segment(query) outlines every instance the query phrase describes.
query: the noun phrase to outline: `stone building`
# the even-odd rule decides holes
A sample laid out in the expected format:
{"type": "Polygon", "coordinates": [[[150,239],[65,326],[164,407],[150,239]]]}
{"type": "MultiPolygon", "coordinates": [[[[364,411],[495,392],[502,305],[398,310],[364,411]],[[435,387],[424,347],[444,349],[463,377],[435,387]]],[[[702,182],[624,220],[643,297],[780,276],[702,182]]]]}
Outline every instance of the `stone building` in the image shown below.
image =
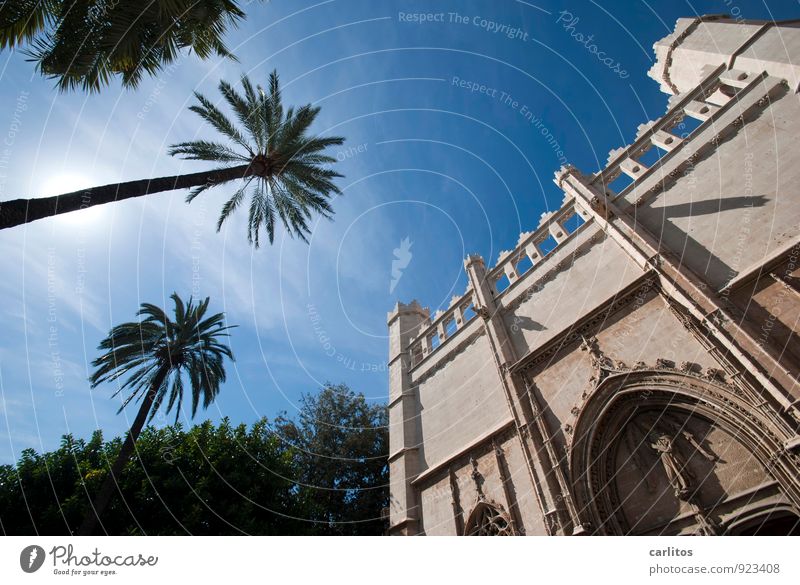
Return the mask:
{"type": "Polygon", "coordinates": [[[800,229],[800,65],[800,22],[735,21],[720,15],[678,20],[675,32],[655,44],[657,62],[649,73],[671,97],[664,117],[641,125],[633,143],[611,152],[604,170],[591,175],[566,166],[554,178],[564,193],[563,205],[527,233],[489,269],[479,255],[464,260],[470,286],[435,316],[415,302],[397,305],[389,315],[391,535],[554,534],[787,534],[800,532],[800,346],[798,342],[800,229]]]}

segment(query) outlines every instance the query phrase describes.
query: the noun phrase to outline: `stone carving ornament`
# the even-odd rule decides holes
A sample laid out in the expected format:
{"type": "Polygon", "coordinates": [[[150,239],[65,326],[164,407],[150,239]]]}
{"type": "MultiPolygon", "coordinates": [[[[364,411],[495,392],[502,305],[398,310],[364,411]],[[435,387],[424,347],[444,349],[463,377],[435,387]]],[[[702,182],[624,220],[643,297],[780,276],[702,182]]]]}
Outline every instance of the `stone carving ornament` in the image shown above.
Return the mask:
{"type": "Polygon", "coordinates": [[[485,502],[480,502],[473,511],[465,531],[465,535],[470,536],[511,536],[515,535],[512,525],[504,513],[499,509],[493,505],[485,502]]]}

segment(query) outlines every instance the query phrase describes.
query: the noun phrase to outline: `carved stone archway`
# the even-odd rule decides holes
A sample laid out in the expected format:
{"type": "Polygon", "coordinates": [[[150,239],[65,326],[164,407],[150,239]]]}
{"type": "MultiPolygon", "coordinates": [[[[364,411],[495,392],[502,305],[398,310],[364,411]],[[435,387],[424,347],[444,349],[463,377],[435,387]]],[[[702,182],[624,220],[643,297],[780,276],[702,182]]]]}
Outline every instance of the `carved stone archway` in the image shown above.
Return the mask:
{"type": "Polygon", "coordinates": [[[752,536],[761,535],[769,536],[786,535],[800,535],[800,518],[794,510],[785,506],[778,506],[749,514],[744,514],[730,522],[725,533],[731,535],[748,535],[752,536]]]}
{"type": "MultiPolygon", "coordinates": [[[[575,409],[577,416],[568,449],[571,480],[580,521],[599,534],[627,534],[637,532],[627,522],[620,503],[624,497],[617,493],[615,451],[611,444],[618,441],[634,416],[641,412],[669,412],[672,417],[691,417],[702,420],[734,437],[778,484],[790,507],[797,510],[797,484],[790,468],[794,465],[792,455],[784,450],[781,432],[730,386],[684,372],[661,369],[640,369],[608,372],[597,386],[587,394],[583,403],[575,409]]],[[[681,458],[676,447],[673,458],[671,441],[679,439],[679,430],[671,433],[659,432],[647,436],[646,445],[654,449],[677,496],[696,512],[696,532],[708,534],[722,533],[726,528],[717,525],[692,498],[688,483],[681,475],[681,458]]],[[[665,416],[666,428],[676,428],[665,416]]],[[[695,441],[690,436],[681,441],[695,441]]]]}

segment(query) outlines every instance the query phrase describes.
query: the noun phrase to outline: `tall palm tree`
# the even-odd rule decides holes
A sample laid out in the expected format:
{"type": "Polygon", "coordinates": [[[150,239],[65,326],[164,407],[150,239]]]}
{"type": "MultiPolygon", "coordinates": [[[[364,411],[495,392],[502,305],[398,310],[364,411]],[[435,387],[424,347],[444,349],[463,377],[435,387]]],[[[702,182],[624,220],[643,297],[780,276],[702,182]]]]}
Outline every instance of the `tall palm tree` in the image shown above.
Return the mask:
{"type": "Polygon", "coordinates": [[[28,45],[25,52],[45,76],[56,79],[59,90],[81,88],[88,91],[96,91],[109,84],[114,76],[119,76],[124,87],[136,87],[144,74],[153,75],[177,59],[183,49],[190,49],[203,60],[215,55],[233,57],[221,40],[229,26],[235,26],[245,15],[235,0],[146,0],[139,2],[112,0],[10,0],[0,3],[0,48],[28,45]]]}
{"type": "Polygon", "coordinates": [[[189,107],[223,136],[225,142],[197,140],[171,145],[169,154],[187,159],[220,163],[222,168],[190,174],[112,184],[50,197],[15,200],[0,202],[0,230],[36,220],[97,205],[169,190],[193,188],[187,198],[187,203],[207,189],[238,180],[244,182],[224,205],[217,226],[218,232],[224,222],[241,203],[250,188],[248,240],[258,248],[262,226],[272,243],[277,220],[281,222],[290,234],[305,239],[313,211],[330,218],[333,212],[328,199],[341,192],[333,181],[341,175],[329,167],[336,159],[323,153],[326,148],[344,143],[343,137],[324,137],[309,135],[309,129],[321,109],[310,104],[297,108],[290,107],[284,111],[277,72],[270,73],[268,92],[254,87],[246,75],[241,80],[243,95],[227,82],[221,81],[218,88],[240,123],[241,129],[213,103],[200,93],[194,92],[199,104],[189,107]]]}
{"type": "Polygon", "coordinates": [[[93,388],[102,383],[129,376],[113,395],[129,392],[118,412],[137,398],[141,403],[137,415],[115,461],[79,531],[83,535],[91,535],[111,498],[119,475],[134,451],[136,442],[146,422],[152,418],[166,400],[166,414],[175,406],[177,422],[183,401],[185,377],[191,390],[191,410],[193,418],[201,402],[204,409],[217,397],[220,385],[226,378],[224,366],[225,358],[234,359],[231,351],[223,341],[230,327],[224,325],[224,313],[206,316],[210,298],[196,304],[191,298],[185,304],[175,292],[171,297],[174,302],[174,321],[162,308],[144,302],[137,314],[144,319],[115,326],[97,348],[105,352],[91,364],[96,368],[90,379],[93,388]]]}

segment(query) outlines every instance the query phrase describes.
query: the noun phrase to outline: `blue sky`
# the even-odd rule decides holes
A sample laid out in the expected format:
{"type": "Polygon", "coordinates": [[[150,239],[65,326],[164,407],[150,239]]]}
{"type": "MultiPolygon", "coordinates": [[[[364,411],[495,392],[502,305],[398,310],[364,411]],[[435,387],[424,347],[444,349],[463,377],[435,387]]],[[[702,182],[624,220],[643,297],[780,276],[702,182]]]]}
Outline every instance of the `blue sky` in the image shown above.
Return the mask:
{"type": "Polygon", "coordinates": [[[0,199],[53,194],[91,185],[202,170],[204,164],[173,159],[165,153],[171,143],[215,135],[188,110],[195,89],[218,101],[218,80],[236,81],[243,72],[261,83],[274,67],[282,77],[285,103],[321,105],[316,132],[346,136],[346,144],[336,151],[344,194],[334,202],[335,220],[316,223],[309,245],[278,235],[273,247],[249,248],[242,215],[231,219],[220,234],[214,228],[226,188],[184,204],[184,192],[160,194],[79,212],[0,232],[0,316],[0,463],[13,462],[23,448],[52,449],[67,431],[84,438],[99,426],[109,437],[126,431],[135,410],[118,415],[111,384],[90,390],[87,380],[98,343],[113,324],[132,319],[141,301],[167,306],[171,292],[212,298],[212,306],[237,325],[230,342],[237,358],[218,400],[195,420],[229,418],[247,423],[283,410],[294,413],[300,393],[316,391],[325,381],[344,382],[376,401],[386,400],[386,314],[397,300],[416,299],[435,310],[466,289],[462,258],[477,252],[493,265],[500,251],[514,246],[520,232],[535,227],[542,212],[559,208],[562,197],[551,178],[564,159],[589,173],[604,164],[609,150],[630,142],[639,124],[664,113],[667,98],[645,74],[652,64],[652,43],[671,32],[678,17],[724,12],[753,19],[798,17],[797,2],[591,2],[321,1],[274,0],[247,4],[248,20],[226,38],[240,61],[183,59],[133,92],[113,86],[98,94],[59,94],[19,53],[0,52],[0,199]],[[411,241],[411,260],[391,293],[392,252],[405,237],[411,241]],[[610,58],[608,67],[573,36],[580,32],[610,58]],[[409,15],[421,13],[442,14],[425,23],[409,15]]]}

